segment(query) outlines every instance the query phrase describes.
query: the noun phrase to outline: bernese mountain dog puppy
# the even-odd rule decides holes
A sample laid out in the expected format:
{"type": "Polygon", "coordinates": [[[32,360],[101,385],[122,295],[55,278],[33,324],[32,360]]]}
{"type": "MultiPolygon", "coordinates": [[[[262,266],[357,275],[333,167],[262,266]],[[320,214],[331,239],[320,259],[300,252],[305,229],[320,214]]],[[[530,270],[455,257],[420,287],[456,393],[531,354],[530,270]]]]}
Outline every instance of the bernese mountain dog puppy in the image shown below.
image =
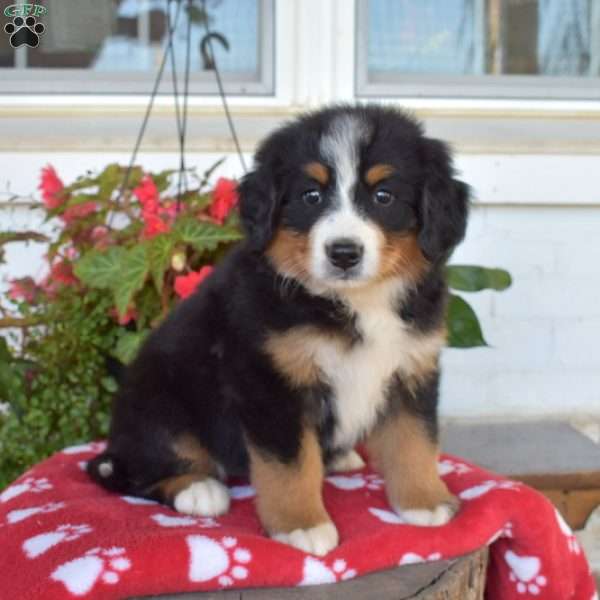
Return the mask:
{"type": "Polygon", "coordinates": [[[468,208],[468,186],[455,179],[447,145],[424,136],[421,124],[395,108],[368,105],[331,107],[301,117],[271,134],[256,152],[254,168],[239,185],[241,221],[247,235],[191,297],[181,303],[149,337],[127,372],[115,400],[108,448],[87,466],[92,478],[111,491],[158,500],[185,514],[215,516],[226,512],[230,502],[224,477],[248,475],[257,492],[256,505],[261,524],[271,537],[320,556],[338,545],[338,533],[321,498],[324,472],[360,468],[363,462],[353,448],[360,442],[385,480],[389,503],[408,523],[429,526],[447,523],[459,506],[438,475],[437,412],[440,352],[445,342],[445,311],[447,292],[443,267],[454,246],[464,237],[468,208]]]}

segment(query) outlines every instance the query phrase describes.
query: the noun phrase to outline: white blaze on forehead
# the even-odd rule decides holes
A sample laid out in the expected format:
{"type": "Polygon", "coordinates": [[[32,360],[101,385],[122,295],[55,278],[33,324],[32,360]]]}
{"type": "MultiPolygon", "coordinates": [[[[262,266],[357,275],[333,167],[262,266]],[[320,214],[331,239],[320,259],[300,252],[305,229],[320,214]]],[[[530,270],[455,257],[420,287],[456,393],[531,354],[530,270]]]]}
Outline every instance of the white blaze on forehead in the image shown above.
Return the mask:
{"type": "Polygon", "coordinates": [[[360,151],[361,144],[367,143],[370,132],[369,125],[354,114],[342,114],[333,120],[328,130],[322,138],[320,144],[321,154],[334,170],[336,185],[332,209],[323,215],[319,222],[315,224],[310,234],[311,248],[311,270],[316,279],[327,279],[330,269],[326,252],[326,247],[337,239],[349,238],[362,245],[364,252],[360,267],[360,276],[356,281],[369,279],[376,274],[379,262],[380,235],[376,226],[358,213],[352,199],[359,175],[360,151]]]}
{"type": "Polygon", "coordinates": [[[337,192],[342,205],[346,204],[349,209],[351,202],[350,194],[356,183],[358,173],[360,152],[360,145],[366,141],[369,131],[367,124],[356,116],[347,114],[339,116],[334,119],[328,131],[322,139],[320,145],[321,152],[335,170],[337,192]]]}

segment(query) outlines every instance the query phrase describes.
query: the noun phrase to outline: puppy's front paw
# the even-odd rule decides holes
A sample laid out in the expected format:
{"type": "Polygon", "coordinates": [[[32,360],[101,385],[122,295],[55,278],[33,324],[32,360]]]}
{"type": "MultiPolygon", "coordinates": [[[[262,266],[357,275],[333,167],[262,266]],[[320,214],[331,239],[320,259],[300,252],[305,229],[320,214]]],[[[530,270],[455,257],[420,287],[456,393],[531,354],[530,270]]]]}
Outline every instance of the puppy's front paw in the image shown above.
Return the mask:
{"type": "Polygon", "coordinates": [[[458,510],[459,506],[459,501],[452,497],[449,501],[441,503],[431,510],[421,508],[403,509],[399,507],[394,507],[398,514],[406,523],[419,526],[439,526],[444,525],[451,520],[458,510]]]}
{"type": "Polygon", "coordinates": [[[225,513],[229,509],[230,499],[228,489],[220,482],[211,478],[207,478],[203,480],[195,482],[191,484],[176,495],[173,502],[175,510],[181,513],[206,517],[215,517],[225,513]]]}
{"type": "Polygon", "coordinates": [[[321,556],[326,554],[338,545],[339,537],[336,527],[332,522],[328,522],[306,529],[297,529],[287,533],[279,533],[272,535],[273,539],[292,546],[305,552],[321,556]]]}

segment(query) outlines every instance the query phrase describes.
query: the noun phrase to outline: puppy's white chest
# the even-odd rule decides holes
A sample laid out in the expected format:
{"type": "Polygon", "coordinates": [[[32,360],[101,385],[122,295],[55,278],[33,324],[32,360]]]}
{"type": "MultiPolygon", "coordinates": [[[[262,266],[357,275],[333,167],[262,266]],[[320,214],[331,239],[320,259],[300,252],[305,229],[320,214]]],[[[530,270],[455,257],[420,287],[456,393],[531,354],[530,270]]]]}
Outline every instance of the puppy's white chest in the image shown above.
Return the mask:
{"type": "Polygon", "coordinates": [[[392,374],[399,369],[410,368],[407,350],[411,343],[411,334],[404,323],[389,307],[374,306],[358,313],[357,326],[363,338],[349,349],[345,349],[333,343],[324,343],[318,350],[315,357],[316,361],[332,388],[337,422],[333,441],[335,446],[353,445],[361,435],[373,426],[379,412],[383,409],[386,402],[386,388],[392,374]]]}

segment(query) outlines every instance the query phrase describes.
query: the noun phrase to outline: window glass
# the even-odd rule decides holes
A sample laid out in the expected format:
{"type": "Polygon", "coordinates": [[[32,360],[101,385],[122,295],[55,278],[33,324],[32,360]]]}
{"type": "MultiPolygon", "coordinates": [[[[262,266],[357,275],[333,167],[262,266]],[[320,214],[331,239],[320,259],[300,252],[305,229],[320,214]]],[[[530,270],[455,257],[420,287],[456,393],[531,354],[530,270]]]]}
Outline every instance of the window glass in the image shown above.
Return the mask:
{"type": "Polygon", "coordinates": [[[369,73],[390,74],[497,75],[526,75],[583,77],[600,75],[600,0],[367,0],[367,52],[366,67],[369,73]]]}
{"type": "MultiPolygon", "coordinates": [[[[168,38],[169,15],[174,30],[173,41],[177,68],[181,73],[185,65],[188,18],[191,18],[190,70],[193,78],[202,74],[207,78],[201,48],[206,33],[204,13],[200,2],[189,3],[185,0],[37,0],[47,11],[37,19],[46,27],[36,48],[23,45],[17,48],[11,47],[9,35],[0,29],[0,67],[9,68],[15,73],[36,69],[60,71],[72,81],[71,71],[84,70],[93,77],[104,78],[113,74],[117,77],[113,93],[120,93],[118,81],[129,72],[138,81],[145,76],[152,78],[161,60],[168,38]]],[[[258,81],[270,66],[263,64],[265,45],[270,40],[273,13],[271,0],[207,0],[206,7],[211,31],[217,35],[211,40],[219,68],[229,80],[258,81]]],[[[4,14],[4,9],[16,3],[0,1],[4,22],[12,20],[4,14]]],[[[166,66],[167,72],[172,68],[170,59],[166,66]]]]}

